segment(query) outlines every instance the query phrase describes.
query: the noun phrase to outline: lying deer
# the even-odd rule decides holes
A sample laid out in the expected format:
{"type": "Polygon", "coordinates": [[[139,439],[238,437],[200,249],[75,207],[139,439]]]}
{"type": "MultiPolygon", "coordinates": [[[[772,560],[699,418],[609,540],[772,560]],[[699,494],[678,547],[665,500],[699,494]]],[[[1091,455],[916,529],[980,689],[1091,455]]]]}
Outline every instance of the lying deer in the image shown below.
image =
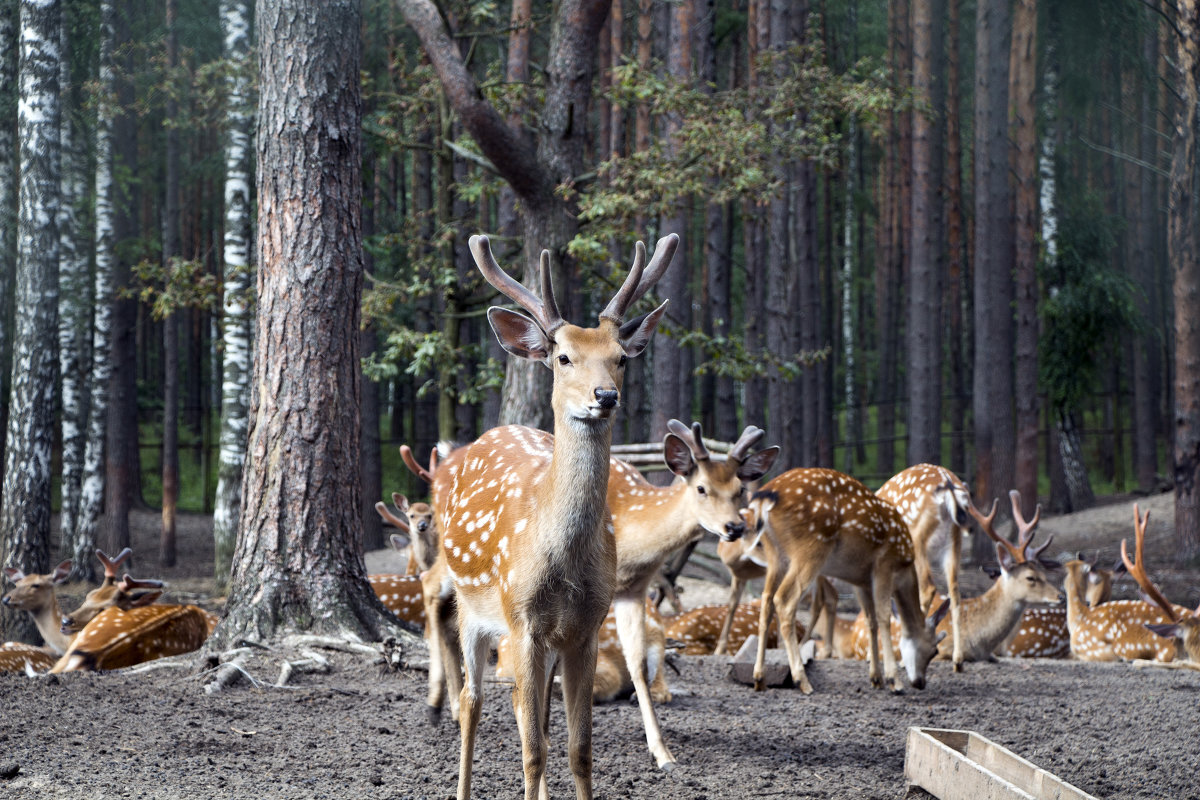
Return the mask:
{"type": "MultiPolygon", "coordinates": [[[[666,637],[684,643],[683,655],[718,655],[717,650],[724,644],[728,652],[737,652],[751,635],[757,635],[761,601],[755,600],[744,604],[737,604],[731,615],[726,605],[707,605],[697,607],[674,616],[666,620],[666,637]]],[[[775,648],[779,646],[777,626],[772,625],[768,633],[767,648],[775,648]]],[[[803,641],[805,634],[805,626],[796,620],[796,635],[803,641]]]]}
{"type": "MultiPolygon", "coordinates": [[[[996,649],[999,656],[1025,658],[1039,657],[1046,658],[1066,658],[1070,656],[1070,634],[1067,622],[1067,611],[1065,607],[1038,606],[1025,609],[1020,622],[1013,634],[996,649]]],[[[1113,581],[1125,571],[1125,565],[1119,561],[1112,569],[1097,568],[1094,560],[1085,563],[1084,571],[1086,580],[1085,601],[1089,608],[1094,608],[1111,600],[1113,581]]]]}
{"type": "MultiPolygon", "coordinates": [[[[756,691],[766,687],[763,681],[766,638],[771,614],[776,608],[782,619],[794,619],[800,598],[819,573],[851,582],[866,614],[871,639],[869,675],[873,686],[882,686],[884,677],[895,692],[901,690],[891,638],[891,602],[894,598],[901,621],[901,658],[913,688],[924,688],[926,667],[938,650],[933,627],[921,612],[912,541],[906,524],[895,506],[876,496],[854,478],[829,469],[792,469],[769,482],[751,498],[748,514],[757,531],[765,531],[762,541],[768,564],[759,627],[759,645],[754,672],[756,691]],[[884,676],[879,669],[879,634],[883,635],[884,676]]],[[[805,694],[813,692],[803,667],[795,627],[783,624],[781,634],[789,661],[793,682],[805,694]]]]}
{"type": "Polygon", "coordinates": [[[152,603],[158,599],[165,585],[160,581],[138,581],[126,583],[117,579],[119,568],[132,554],[131,548],[125,548],[115,557],[110,557],[102,550],[96,549],[95,553],[104,570],[104,578],[100,586],[88,592],[81,604],[73,612],[61,616],[61,633],[74,637],[96,616],[109,608],[118,607],[127,610],[152,603]]]}
{"type": "Polygon", "coordinates": [[[968,526],[968,510],[971,505],[969,492],[961,480],[944,467],[928,464],[919,464],[908,468],[888,480],[875,494],[896,506],[907,524],[913,541],[914,559],[923,612],[927,614],[932,610],[937,591],[932,578],[931,563],[940,558],[946,578],[950,605],[953,669],[961,672],[965,654],[961,634],[960,610],[961,600],[958,577],[962,540],[968,526]]]}
{"type": "Polygon", "coordinates": [[[1169,619],[1169,623],[1143,623],[1148,630],[1162,638],[1173,641],[1176,651],[1171,658],[1156,658],[1160,662],[1171,662],[1176,658],[1181,658],[1188,668],[1200,670],[1200,606],[1195,612],[1170,603],[1150,579],[1145,569],[1144,550],[1145,531],[1149,520],[1149,510],[1144,519],[1140,517],[1138,508],[1135,503],[1135,520],[1136,564],[1131,560],[1127,552],[1126,540],[1122,539],[1121,550],[1122,561],[1130,575],[1138,582],[1143,599],[1163,612],[1169,619]]]}
{"type": "MultiPolygon", "coordinates": [[[[67,560],[59,564],[51,574],[26,574],[18,568],[4,568],[4,575],[15,585],[0,601],[6,607],[16,610],[24,610],[30,614],[47,648],[57,655],[62,655],[69,646],[72,637],[60,629],[61,614],[55,587],[68,581],[73,561],[67,560]]],[[[10,654],[20,648],[10,647],[10,654]]]]}

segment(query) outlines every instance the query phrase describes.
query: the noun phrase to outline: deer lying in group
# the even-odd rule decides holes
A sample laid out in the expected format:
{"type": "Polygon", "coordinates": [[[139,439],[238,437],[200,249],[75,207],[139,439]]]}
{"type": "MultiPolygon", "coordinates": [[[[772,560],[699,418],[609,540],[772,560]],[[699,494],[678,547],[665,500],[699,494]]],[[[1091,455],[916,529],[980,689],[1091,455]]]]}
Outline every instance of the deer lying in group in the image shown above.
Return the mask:
{"type": "MultiPolygon", "coordinates": [[[[1071,655],[1070,634],[1067,622],[1067,608],[1063,606],[1033,606],[1025,609],[1018,627],[997,649],[997,655],[1018,658],[1066,658],[1071,655]]],[[[1111,600],[1113,583],[1116,577],[1124,573],[1125,567],[1120,561],[1111,569],[1098,568],[1094,561],[1084,562],[1085,586],[1085,602],[1090,609],[1111,600]]]]}

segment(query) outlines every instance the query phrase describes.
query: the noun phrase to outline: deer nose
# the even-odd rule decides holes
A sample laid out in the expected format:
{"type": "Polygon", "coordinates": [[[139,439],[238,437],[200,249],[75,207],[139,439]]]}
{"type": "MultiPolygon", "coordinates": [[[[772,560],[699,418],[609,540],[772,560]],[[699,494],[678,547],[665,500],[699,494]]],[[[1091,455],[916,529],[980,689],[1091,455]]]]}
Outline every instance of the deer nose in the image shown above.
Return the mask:
{"type": "Polygon", "coordinates": [[[11,601],[10,597],[6,595],[0,601],[5,606],[11,606],[11,601]]]}
{"type": "Polygon", "coordinates": [[[619,397],[619,392],[614,389],[603,389],[597,388],[595,391],[595,397],[602,408],[609,409],[613,408],[617,405],[619,397]]]}
{"type": "Polygon", "coordinates": [[[739,521],[737,522],[727,522],[725,525],[725,529],[728,535],[728,539],[731,541],[738,539],[745,533],[746,527],[743,521],[739,521]]]}
{"type": "Polygon", "coordinates": [[[428,527],[428,522],[423,520],[418,522],[416,527],[419,532],[425,532],[428,527]]]}

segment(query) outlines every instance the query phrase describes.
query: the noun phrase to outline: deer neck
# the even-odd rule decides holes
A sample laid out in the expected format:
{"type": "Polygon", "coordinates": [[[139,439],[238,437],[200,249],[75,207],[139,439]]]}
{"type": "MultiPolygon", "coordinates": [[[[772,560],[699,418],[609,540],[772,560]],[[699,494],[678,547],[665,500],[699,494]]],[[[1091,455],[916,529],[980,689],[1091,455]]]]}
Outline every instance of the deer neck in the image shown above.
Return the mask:
{"type": "Polygon", "coordinates": [[[33,618],[38,629],[46,645],[60,655],[66,652],[74,637],[63,633],[61,629],[61,612],[56,594],[52,592],[48,603],[36,610],[29,612],[33,618]]]}
{"type": "Polygon", "coordinates": [[[553,454],[545,477],[535,491],[539,516],[564,534],[561,545],[567,547],[579,539],[595,536],[607,520],[606,492],[608,483],[611,442],[611,423],[579,423],[559,416],[556,420],[553,454]]]}
{"type": "Polygon", "coordinates": [[[895,601],[902,633],[905,638],[912,639],[918,638],[925,631],[924,616],[921,609],[915,569],[911,564],[906,567],[898,570],[896,575],[893,596],[895,601]]]}
{"type": "Polygon", "coordinates": [[[1074,631],[1085,616],[1087,608],[1084,587],[1085,577],[1076,570],[1068,570],[1067,577],[1064,583],[1064,591],[1066,598],[1068,626],[1074,631]]]}
{"type": "Polygon", "coordinates": [[[668,487],[638,486],[640,494],[625,494],[620,497],[620,506],[613,511],[617,536],[618,558],[622,571],[634,570],[639,576],[644,572],[652,573],[666,556],[689,542],[699,530],[698,523],[687,511],[686,494],[688,487],[685,483],[675,483],[668,487]]]}
{"type": "Polygon", "coordinates": [[[964,602],[964,619],[963,626],[965,633],[973,642],[982,643],[988,652],[997,644],[1006,638],[1020,622],[1026,603],[1013,595],[1010,582],[1001,575],[983,595],[964,602]]]}

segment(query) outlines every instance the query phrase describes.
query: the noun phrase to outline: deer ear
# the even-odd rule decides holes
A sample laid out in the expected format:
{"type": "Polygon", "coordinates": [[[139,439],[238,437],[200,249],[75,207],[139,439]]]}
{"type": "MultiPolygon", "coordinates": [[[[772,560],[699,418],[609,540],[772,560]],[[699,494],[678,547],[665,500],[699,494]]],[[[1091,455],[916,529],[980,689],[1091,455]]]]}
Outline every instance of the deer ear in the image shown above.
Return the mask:
{"type": "Polygon", "coordinates": [[[1016,565],[1015,560],[1005,547],[999,543],[996,543],[996,551],[998,556],[998,560],[1001,568],[1004,572],[1010,572],[1016,565]]]}
{"type": "Polygon", "coordinates": [[[548,365],[547,361],[552,344],[550,339],[536,322],[521,314],[499,307],[490,307],[487,312],[488,320],[503,349],[516,356],[542,362],[548,365]]]}
{"type": "Polygon", "coordinates": [[[994,567],[989,564],[980,565],[980,569],[992,579],[994,580],[1000,578],[1001,572],[998,568],[994,567]]]}
{"type": "Polygon", "coordinates": [[[73,565],[71,560],[63,560],[56,568],[52,576],[52,583],[57,584],[65,582],[69,577],[73,565]]]}
{"type": "Polygon", "coordinates": [[[23,571],[18,568],[9,567],[4,569],[4,574],[11,582],[16,583],[25,577],[23,571]]]}
{"type": "Polygon", "coordinates": [[[669,301],[667,301],[651,312],[629,321],[621,326],[619,332],[619,340],[628,357],[637,357],[646,349],[669,301]]]}
{"type": "Polygon", "coordinates": [[[131,607],[140,607],[149,605],[153,603],[163,594],[163,590],[155,590],[146,592],[137,596],[131,603],[131,607]]]}
{"type": "Polygon", "coordinates": [[[690,448],[681,438],[669,432],[665,437],[663,442],[664,452],[664,460],[671,471],[678,476],[685,478],[693,472],[696,466],[694,458],[690,448]]]}
{"type": "Polygon", "coordinates": [[[738,477],[744,481],[756,481],[769,471],[781,451],[780,446],[773,446],[757,452],[746,458],[739,467],[737,473],[738,477]]]}
{"type": "Polygon", "coordinates": [[[1158,635],[1170,639],[1178,638],[1181,632],[1178,624],[1156,624],[1144,623],[1144,627],[1158,635]]]}
{"type": "Polygon", "coordinates": [[[393,503],[401,513],[407,513],[410,506],[409,502],[406,496],[400,493],[393,492],[392,495],[393,503]]]}
{"type": "Polygon", "coordinates": [[[389,540],[391,545],[395,550],[400,551],[406,548],[409,543],[409,539],[399,534],[394,533],[390,535],[389,540]]]}

